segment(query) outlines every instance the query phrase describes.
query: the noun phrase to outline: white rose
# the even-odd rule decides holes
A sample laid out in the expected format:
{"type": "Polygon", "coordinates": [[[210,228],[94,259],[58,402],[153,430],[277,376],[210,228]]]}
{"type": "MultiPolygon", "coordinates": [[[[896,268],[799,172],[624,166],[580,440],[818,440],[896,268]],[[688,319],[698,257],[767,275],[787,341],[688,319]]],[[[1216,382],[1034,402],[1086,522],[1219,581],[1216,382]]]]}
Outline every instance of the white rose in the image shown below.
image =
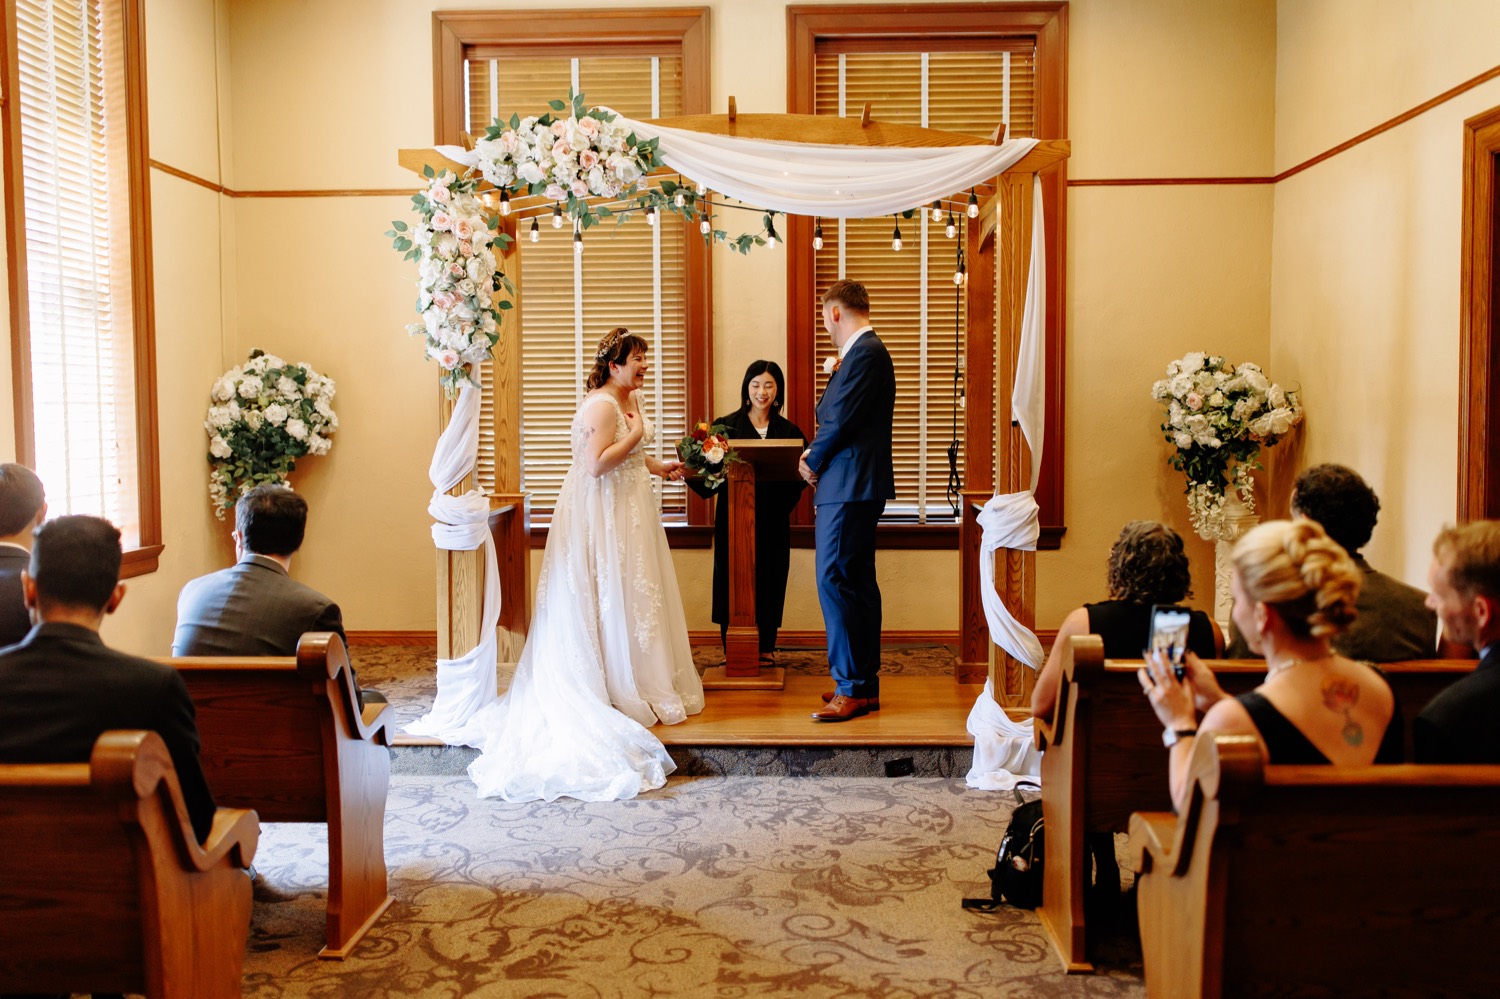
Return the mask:
{"type": "Polygon", "coordinates": [[[1223,407],[1226,403],[1226,398],[1222,391],[1216,391],[1208,398],[1208,404],[1215,408],[1223,407]]]}
{"type": "Polygon", "coordinates": [[[252,410],[245,414],[245,422],[248,428],[252,431],[257,431],[264,425],[264,417],[261,412],[252,410]]]}
{"type": "Polygon", "coordinates": [[[256,398],[262,393],[264,387],[260,378],[253,376],[247,376],[240,383],[237,390],[239,396],[248,400],[256,398]]]}
{"type": "Polygon", "coordinates": [[[283,395],[293,397],[300,397],[302,391],[295,380],[287,376],[282,376],[278,379],[277,386],[277,390],[283,395]]]}
{"type": "Polygon", "coordinates": [[[725,454],[724,448],[716,446],[703,452],[704,456],[710,463],[717,464],[723,461],[725,454]]]}
{"type": "Polygon", "coordinates": [[[218,458],[226,458],[231,455],[232,450],[227,442],[221,436],[215,435],[211,441],[209,451],[212,456],[218,458]]]}
{"type": "Polygon", "coordinates": [[[1189,449],[1193,444],[1193,439],[1191,435],[1179,432],[1175,435],[1174,442],[1179,449],[1189,449]]]}
{"type": "Polygon", "coordinates": [[[540,183],[543,179],[544,173],[539,164],[534,160],[528,160],[518,165],[517,170],[518,177],[529,185],[540,183]]]}
{"type": "Polygon", "coordinates": [[[331,441],[323,437],[314,436],[308,441],[309,453],[316,455],[322,455],[327,453],[331,447],[331,441]]]}
{"type": "Polygon", "coordinates": [[[1192,374],[1197,372],[1203,368],[1206,359],[1206,355],[1201,352],[1189,352],[1182,360],[1181,370],[1183,373],[1192,374]]]}
{"type": "Polygon", "coordinates": [[[226,376],[216,381],[212,390],[212,396],[215,400],[224,401],[233,398],[235,390],[232,380],[226,376]]]}
{"type": "Polygon", "coordinates": [[[315,411],[322,416],[330,419],[334,417],[334,411],[326,398],[318,398],[314,404],[315,411]]]}
{"type": "Polygon", "coordinates": [[[274,426],[278,426],[288,419],[288,412],[286,408],[277,402],[267,406],[264,412],[265,419],[274,426]]]}
{"type": "Polygon", "coordinates": [[[299,418],[292,418],[286,421],[286,432],[295,439],[300,440],[305,440],[308,434],[308,429],[306,423],[299,418]]]}

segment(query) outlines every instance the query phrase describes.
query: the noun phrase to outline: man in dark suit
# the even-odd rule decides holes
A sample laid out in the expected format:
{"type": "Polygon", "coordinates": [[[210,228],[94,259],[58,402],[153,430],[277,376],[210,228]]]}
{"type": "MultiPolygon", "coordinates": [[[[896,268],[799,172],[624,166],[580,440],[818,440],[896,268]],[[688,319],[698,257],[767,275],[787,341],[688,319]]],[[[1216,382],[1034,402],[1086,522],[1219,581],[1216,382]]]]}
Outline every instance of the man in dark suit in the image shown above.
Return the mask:
{"type": "Polygon", "coordinates": [[[800,472],[814,487],[816,555],[819,595],[827,632],[828,657],[835,690],[825,695],[825,707],[811,715],[816,722],[841,722],[879,709],[881,598],[876,576],[876,527],[888,500],[895,497],[892,437],[896,382],[891,357],[869,323],[869,298],[864,286],[852,281],[838,281],[822,297],[824,323],[839,353],[839,362],[818,405],[816,434],[802,457],[800,472]]]}
{"type": "Polygon", "coordinates": [[[119,530],[103,519],[87,516],[63,516],[38,527],[23,585],[26,601],[37,624],[23,642],[0,653],[0,761],[8,763],[87,762],[99,734],[110,729],[143,729],[158,732],[170,753],[194,831],[201,843],[211,830],[215,809],[199,760],[199,744],[193,704],[178,672],[170,667],[110,650],[97,633],[103,618],[119,606],[126,588],[118,581],[122,554],[119,530]]]}
{"type": "Polygon", "coordinates": [[[31,469],[19,464],[0,464],[0,648],[20,642],[31,631],[32,623],[24,599],[21,578],[29,566],[32,531],[45,519],[46,506],[42,482],[31,469]]]}
{"type": "MultiPolygon", "coordinates": [[[[232,535],[238,560],[234,566],[190,581],[179,594],[176,629],[172,648],[173,656],[294,656],[301,636],[307,632],[334,632],[347,644],[339,606],[321,593],[289,577],[291,558],[304,541],[308,507],[305,500],[287,487],[263,484],[248,491],[236,504],[236,528],[232,535]]],[[[362,701],[385,701],[376,691],[361,691],[362,701]]]]}
{"type": "Polygon", "coordinates": [[[1474,671],[1433,698],[1413,722],[1413,750],[1417,763],[1500,764],[1500,521],[1477,521],[1442,530],[1434,544],[1434,558],[1429,571],[1430,594],[1427,601],[1441,619],[1446,640],[1471,644],[1481,657],[1474,671]]]}

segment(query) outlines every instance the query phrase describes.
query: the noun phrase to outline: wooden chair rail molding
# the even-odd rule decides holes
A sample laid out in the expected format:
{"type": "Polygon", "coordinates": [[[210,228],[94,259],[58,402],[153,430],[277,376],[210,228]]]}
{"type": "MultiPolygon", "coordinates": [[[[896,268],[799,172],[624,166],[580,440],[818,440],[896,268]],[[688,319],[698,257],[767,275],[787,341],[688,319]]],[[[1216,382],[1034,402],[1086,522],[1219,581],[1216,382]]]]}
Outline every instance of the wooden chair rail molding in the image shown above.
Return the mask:
{"type": "Polygon", "coordinates": [[[256,809],[264,821],[328,823],[329,887],[324,958],[344,959],[390,903],[384,854],[383,826],[389,781],[389,750],[394,714],[385,703],[362,704],[342,641],[333,633],[307,633],[300,640],[296,657],[202,657],[158,659],[180,671],[195,704],[204,772],[217,801],[256,809]]]}
{"type": "MultiPolygon", "coordinates": [[[[1065,658],[1053,716],[1034,720],[1038,748],[1042,750],[1041,778],[1048,861],[1044,869],[1044,901],[1039,913],[1043,927],[1068,972],[1090,972],[1089,952],[1092,941],[1082,902],[1091,871],[1086,834],[1126,832],[1133,811],[1170,811],[1167,754],[1161,744],[1162,727],[1140,689],[1136,674],[1140,660],[1106,660],[1100,637],[1091,635],[1073,638],[1065,658]]],[[[1432,660],[1381,664],[1380,669],[1390,683],[1401,710],[1409,754],[1411,722],[1433,695],[1473,670],[1476,662],[1465,660],[1432,660]]],[[[1207,663],[1231,697],[1260,685],[1266,668],[1261,660],[1215,660],[1207,663]]]]}
{"type": "Polygon", "coordinates": [[[250,879],[245,872],[256,852],[260,825],[253,810],[219,808],[206,844],[197,843],[166,746],[154,731],[107,731],[98,738],[88,764],[0,765],[0,880],[6,900],[0,907],[0,990],[7,992],[96,992],[144,993],[157,999],[228,999],[240,996],[252,901],[250,879]]]}
{"type": "Polygon", "coordinates": [[[1181,815],[1150,811],[1131,816],[1129,849],[1138,873],[1139,920],[1148,994],[1152,999],[1268,995],[1484,995],[1494,993],[1494,960],[1486,947],[1500,914],[1500,825],[1493,820],[1500,793],[1500,766],[1266,766],[1252,737],[1232,736],[1197,740],[1190,765],[1190,798],[1181,815]]]}

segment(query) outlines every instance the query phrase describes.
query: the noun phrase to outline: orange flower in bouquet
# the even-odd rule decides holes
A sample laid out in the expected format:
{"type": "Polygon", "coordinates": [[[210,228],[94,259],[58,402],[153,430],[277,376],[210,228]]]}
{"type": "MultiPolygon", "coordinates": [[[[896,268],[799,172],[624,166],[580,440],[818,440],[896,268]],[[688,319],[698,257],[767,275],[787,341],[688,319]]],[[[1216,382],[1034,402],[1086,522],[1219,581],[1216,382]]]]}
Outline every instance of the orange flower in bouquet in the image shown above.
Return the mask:
{"type": "Polygon", "coordinates": [[[676,444],[679,457],[693,474],[699,475],[711,490],[726,482],[729,465],[742,461],[731,449],[726,425],[698,422],[689,433],[676,444]]]}

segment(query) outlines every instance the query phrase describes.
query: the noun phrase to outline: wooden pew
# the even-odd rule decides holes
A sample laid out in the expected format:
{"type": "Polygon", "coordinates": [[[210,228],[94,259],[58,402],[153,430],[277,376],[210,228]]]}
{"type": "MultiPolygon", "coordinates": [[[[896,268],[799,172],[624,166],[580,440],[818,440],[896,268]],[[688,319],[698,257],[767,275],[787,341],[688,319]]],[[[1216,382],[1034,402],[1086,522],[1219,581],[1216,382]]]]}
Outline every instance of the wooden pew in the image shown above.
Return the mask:
{"type": "Polygon", "coordinates": [[[332,633],[304,634],[295,658],[184,657],[160,659],[180,670],[195,704],[204,772],[218,802],[256,809],[265,822],[326,822],[328,827],[329,881],[324,958],[344,959],[390,903],[384,854],[383,827],[389,780],[389,745],[393,714],[386,703],[361,704],[342,642],[332,633]]]}
{"type": "MultiPolygon", "coordinates": [[[[1070,653],[1065,652],[1057,702],[1051,719],[1035,719],[1036,742],[1042,751],[1041,780],[1047,839],[1043,905],[1038,912],[1044,929],[1068,973],[1093,971],[1088,955],[1091,942],[1083,900],[1092,869],[1085,834],[1125,832],[1132,812],[1170,810],[1166,754],[1161,741],[1162,727],[1140,689],[1136,674],[1140,660],[1106,661],[1097,635],[1073,638],[1070,653]]],[[[1410,722],[1434,694],[1473,669],[1473,661],[1438,660],[1381,664],[1401,707],[1410,745],[1410,722]]],[[[1216,660],[1207,663],[1231,697],[1256,687],[1265,677],[1262,660],[1216,660]]]]}
{"type": "Polygon", "coordinates": [[[1139,870],[1138,906],[1148,994],[1152,999],[1281,995],[1494,995],[1497,982],[1493,959],[1487,948],[1500,917],[1500,766],[1265,766],[1253,737],[1200,739],[1190,762],[1190,797],[1182,814],[1142,813],[1131,817],[1130,849],[1139,870]]]}
{"type": "Polygon", "coordinates": [[[253,811],[220,807],[206,844],[197,844],[166,745],[154,731],[107,731],[98,738],[88,763],[0,765],[0,992],[141,992],[154,999],[217,999],[240,996],[251,908],[251,880],[246,871],[255,852],[260,827],[253,811]]]}

